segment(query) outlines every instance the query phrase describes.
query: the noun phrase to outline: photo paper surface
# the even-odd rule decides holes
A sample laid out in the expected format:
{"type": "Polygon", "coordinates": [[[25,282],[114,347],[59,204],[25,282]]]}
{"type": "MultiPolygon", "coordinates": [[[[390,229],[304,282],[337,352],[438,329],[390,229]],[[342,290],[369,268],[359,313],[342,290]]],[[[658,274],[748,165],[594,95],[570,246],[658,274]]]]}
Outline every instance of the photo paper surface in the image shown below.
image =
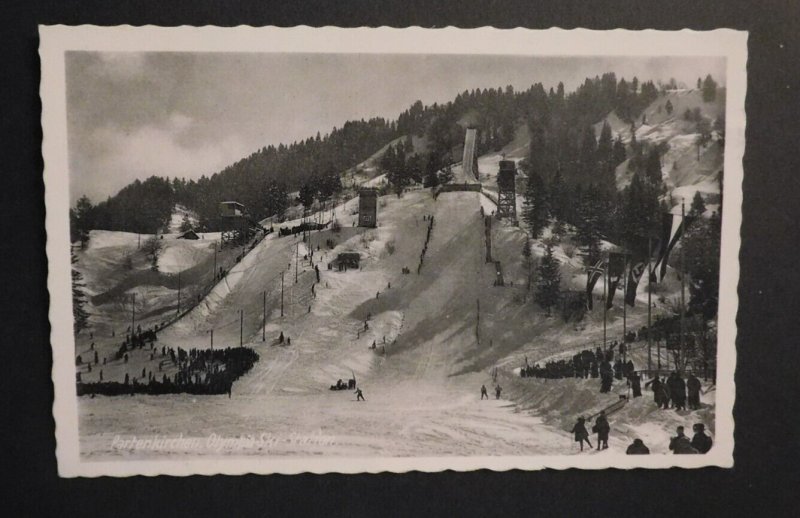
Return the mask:
{"type": "Polygon", "coordinates": [[[41,27],[43,145],[58,465],[61,476],[396,472],[489,469],[727,467],[733,466],[733,409],[747,33],[723,29],[704,32],[383,28],[47,27],[41,27]]]}

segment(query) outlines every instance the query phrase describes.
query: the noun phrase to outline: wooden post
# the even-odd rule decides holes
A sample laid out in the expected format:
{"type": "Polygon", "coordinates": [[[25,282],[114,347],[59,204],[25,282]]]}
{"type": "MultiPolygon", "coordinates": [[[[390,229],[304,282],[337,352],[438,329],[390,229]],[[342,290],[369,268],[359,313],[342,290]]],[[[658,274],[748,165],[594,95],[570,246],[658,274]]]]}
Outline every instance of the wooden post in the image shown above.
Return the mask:
{"type": "Polygon", "coordinates": [[[131,335],[132,337],[134,332],[135,326],[135,302],[136,296],[135,291],[132,295],[132,310],[131,331],[131,335]]]}
{"type": "MultiPolygon", "coordinates": [[[[680,306],[680,343],[678,368],[679,372],[683,372],[685,349],[685,325],[684,321],[685,307],[685,274],[684,251],[683,245],[681,243],[680,252],[681,289],[680,306]]],[[[686,232],[685,221],[685,205],[682,199],[681,210],[681,224],[683,232],[686,232]]]]}
{"type": "Polygon", "coordinates": [[[210,347],[213,351],[214,343],[214,339],[213,341],[214,335],[214,331],[212,328],[210,331],[210,347]]]}
{"type": "Polygon", "coordinates": [[[651,244],[651,237],[648,235],[648,283],[647,287],[648,293],[647,334],[648,360],[648,371],[652,370],[652,361],[651,354],[652,350],[651,335],[651,310],[652,306],[651,299],[652,255],[651,244]]]}
{"type": "Polygon", "coordinates": [[[607,289],[608,265],[608,255],[605,260],[604,271],[603,298],[602,304],[603,306],[603,351],[605,352],[606,348],[607,338],[607,305],[606,301],[607,295],[606,291],[607,289]]]}
{"type": "Polygon", "coordinates": [[[266,291],[264,291],[263,294],[263,316],[262,337],[262,342],[265,342],[266,338],[265,336],[266,320],[266,291]]]}
{"type": "Polygon", "coordinates": [[[284,273],[286,273],[282,271],[281,274],[281,317],[285,316],[284,315],[284,273]]]}
{"type": "Polygon", "coordinates": [[[627,276],[628,257],[630,257],[626,253],[624,261],[624,265],[622,274],[623,276],[623,295],[622,299],[623,305],[623,336],[622,343],[625,348],[622,359],[623,363],[626,363],[627,355],[627,343],[626,336],[627,332],[626,319],[626,306],[625,297],[627,293],[627,276]]]}

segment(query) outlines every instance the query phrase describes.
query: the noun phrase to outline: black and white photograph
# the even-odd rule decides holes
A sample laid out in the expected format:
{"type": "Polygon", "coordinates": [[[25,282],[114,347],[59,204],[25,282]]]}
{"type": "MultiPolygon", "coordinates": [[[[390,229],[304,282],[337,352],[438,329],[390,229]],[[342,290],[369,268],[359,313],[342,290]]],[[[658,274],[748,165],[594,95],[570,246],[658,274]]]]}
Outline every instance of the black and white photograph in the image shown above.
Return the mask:
{"type": "Polygon", "coordinates": [[[733,466],[733,408],[747,34],[732,30],[665,32],[500,29],[42,27],[41,31],[43,148],[58,470],[61,476],[478,470],[733,466]]]}

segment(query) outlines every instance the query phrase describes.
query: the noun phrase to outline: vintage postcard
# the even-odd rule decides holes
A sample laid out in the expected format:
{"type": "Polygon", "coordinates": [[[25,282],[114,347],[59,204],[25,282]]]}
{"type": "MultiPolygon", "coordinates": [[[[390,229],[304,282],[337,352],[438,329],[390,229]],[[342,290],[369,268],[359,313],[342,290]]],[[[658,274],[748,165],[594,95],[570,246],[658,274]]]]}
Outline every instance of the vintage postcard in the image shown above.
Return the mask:
{"type": "Polygon", "coordinates": [[[728,30],[700,32],[382,28],[47,27],[41,27],[41,96],[58,468],[62,476],[477,470],[733,466],[734,384],[747,33],[728,30]]]}

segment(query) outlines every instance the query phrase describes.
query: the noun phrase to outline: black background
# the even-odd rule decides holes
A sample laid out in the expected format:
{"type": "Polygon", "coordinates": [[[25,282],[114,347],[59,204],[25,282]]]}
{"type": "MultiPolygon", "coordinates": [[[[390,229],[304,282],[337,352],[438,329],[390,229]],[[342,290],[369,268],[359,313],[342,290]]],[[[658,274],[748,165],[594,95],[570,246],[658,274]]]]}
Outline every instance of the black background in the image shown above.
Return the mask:
{"type": "Polygon", "coordinates": [[[0,509],[6,516],[67,515],[94,516],[344,514],[517,514],[685,516],[735,513],[742,516],[799,515],[800,473],[798,466],[798,344],[795,331],[800,305],[798,262],[800,235],[796,207],[800,201],[798,157],[798,122],[800,1],[683,1],[673,2],[501,1],[428,3],[416,1],[384,3],[379,1],[284,3],[249,1],[84,1],[8,1],[0,5],[3,44],[0,83],[0,193],[1,199],[0,374],[3,401],[0,509]],[[41,145],[37,24],[156,25],[297,25],[467,27],[481,26],[547,28],[710,29],[723,27],[750,30],[746,109],[747,119],[738,325],[735,422],[735,468],[729,469],[680,470],[493,472],[422,474],[259,476],[230,477],[59,479],[56,468],[49,335],[41,145]]]}

